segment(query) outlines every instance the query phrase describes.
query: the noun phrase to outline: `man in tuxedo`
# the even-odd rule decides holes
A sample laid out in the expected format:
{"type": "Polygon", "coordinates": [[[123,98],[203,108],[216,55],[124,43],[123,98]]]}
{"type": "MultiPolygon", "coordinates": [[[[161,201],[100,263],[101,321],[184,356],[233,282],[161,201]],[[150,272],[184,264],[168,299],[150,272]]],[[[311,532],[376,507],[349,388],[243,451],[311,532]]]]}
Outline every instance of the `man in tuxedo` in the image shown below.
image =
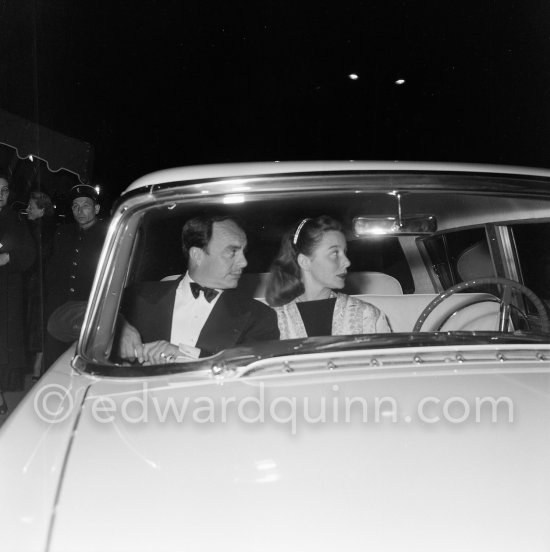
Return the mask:
{"type": "Polygon", "coordinates": [[[126,292],[122,310],[124,319],[119,346],[119,353],[121,358],[154,364],[208,356],[235,345],[279,338],[276,314],[272,309],[260,302],[243,295],[235,289],[247,264],[245,253],[247,242],[246,234],[234,219],[227,217],[211,217],[201,216],[190,220],[183,226],[182,237],[183,254],[188,258],[188,272],[177,280],[141,283],[126,292]]]}

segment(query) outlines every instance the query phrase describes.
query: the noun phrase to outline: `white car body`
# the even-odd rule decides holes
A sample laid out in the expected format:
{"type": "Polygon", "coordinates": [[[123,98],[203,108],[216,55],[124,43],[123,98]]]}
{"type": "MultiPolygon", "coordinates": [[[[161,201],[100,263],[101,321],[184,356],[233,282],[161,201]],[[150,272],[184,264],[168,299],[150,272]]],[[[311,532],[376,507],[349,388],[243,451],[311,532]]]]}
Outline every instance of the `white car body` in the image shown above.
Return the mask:
{"type": "MultiPolygon", "coordinates": [[[[117,208],[101,258],[79,343],[71,347],[33,388],[0,430],[0,549],[12,552],[236,550],[452,550],[547,551],[550,545],[550,340],[516,341],[409,343],[387,347],[383,343],[369,348],[330,348],[264,355],[246,363],[207,361],[195,370],[135,376],[112,376],[88,370],[98,324],[114,289],[114,264],[124,255],[120,237],[127,210],[176,188],[196,199],[203,191],[221,198],[256,192],[249,179],[259,177],[267,181],[262,193],[276,193],[281,181],[269,181],[271,175],[387,172],[391,171],[504,175],[519,174],[550,180],[550,171],[484,166],[399,163],[336,162],[332,163],[280,163],[181,168],[158,172],[138,180],[127,190],[117,208]]],[[[550,214],[546,203],[532,214],[542,220],[550,214]]]]}

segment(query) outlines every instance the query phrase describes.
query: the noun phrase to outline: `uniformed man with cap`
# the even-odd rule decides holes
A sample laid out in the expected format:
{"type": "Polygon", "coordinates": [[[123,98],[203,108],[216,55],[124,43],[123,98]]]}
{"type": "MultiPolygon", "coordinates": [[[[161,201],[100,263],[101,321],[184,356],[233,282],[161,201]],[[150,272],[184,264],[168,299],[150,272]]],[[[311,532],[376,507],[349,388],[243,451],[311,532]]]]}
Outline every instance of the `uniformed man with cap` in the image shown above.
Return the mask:
{"type": "MultiPolygon", "coordinates": [[[[54,238],[53,252],[49,260],[46,272],[46,310],[48,316],[57,308],[68,301],[86,301],[89,296],[93,280],[106,233],[107,225],[98,218],[100,209],[98,192],[92,185],[80,184],[69,190],[75,224],[66,224],[59,227],[54,238]]],[[[56,340],[48,334],[45,349],[45,366],[49,366],[67,348],[67,344],[56,340]]]]}

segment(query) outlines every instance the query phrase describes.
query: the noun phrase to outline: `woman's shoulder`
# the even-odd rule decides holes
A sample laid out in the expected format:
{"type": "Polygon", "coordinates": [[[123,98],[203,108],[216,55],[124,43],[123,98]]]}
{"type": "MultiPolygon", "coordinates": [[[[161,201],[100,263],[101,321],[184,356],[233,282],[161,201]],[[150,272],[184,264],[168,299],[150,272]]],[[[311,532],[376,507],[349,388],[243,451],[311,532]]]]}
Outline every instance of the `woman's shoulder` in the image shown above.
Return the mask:
{"type": "Polygon", "coordinates": [[[366,313],[370,313],[374,314],[379,315],[381,311],[377,307],[372,304],[362,300],[356,297],[352,296],[342,293],[338,293],[337,297],[342,298],[340,299],[346,303],[346,307],[358,309],[366,313]]]}
{"type": "Polygon", "coordinates": [[[351,333],[364,333],[391,332],[391,327],[387,318],[384,312],[374,305],[355,297],[348,296],[344,294],[339,294],[345,302],[342,311],[350,321],[351,333]]]}

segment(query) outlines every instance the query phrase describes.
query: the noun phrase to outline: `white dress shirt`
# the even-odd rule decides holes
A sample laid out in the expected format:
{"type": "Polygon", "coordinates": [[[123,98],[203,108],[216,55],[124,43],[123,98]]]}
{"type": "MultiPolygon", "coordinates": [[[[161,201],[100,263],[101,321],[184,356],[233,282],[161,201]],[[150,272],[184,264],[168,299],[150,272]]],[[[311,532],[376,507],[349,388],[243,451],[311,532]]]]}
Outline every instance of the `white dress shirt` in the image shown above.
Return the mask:
{"type": "Polygon", "coordinates": [[[170,342],[180,347],[191,348],[195,349],[197,359],[201,350],[195,348],[198,339],[201,332],[214,306],[223,292],[220,289],[218,294],[210,303],[204,298],[204,294],[201,291],[196,299],[193,295],[190,288],[192,280],[187,272],[184,277],[180,282],[177,288],[174,305],[172,321],[171,337],[170,342]]]}

